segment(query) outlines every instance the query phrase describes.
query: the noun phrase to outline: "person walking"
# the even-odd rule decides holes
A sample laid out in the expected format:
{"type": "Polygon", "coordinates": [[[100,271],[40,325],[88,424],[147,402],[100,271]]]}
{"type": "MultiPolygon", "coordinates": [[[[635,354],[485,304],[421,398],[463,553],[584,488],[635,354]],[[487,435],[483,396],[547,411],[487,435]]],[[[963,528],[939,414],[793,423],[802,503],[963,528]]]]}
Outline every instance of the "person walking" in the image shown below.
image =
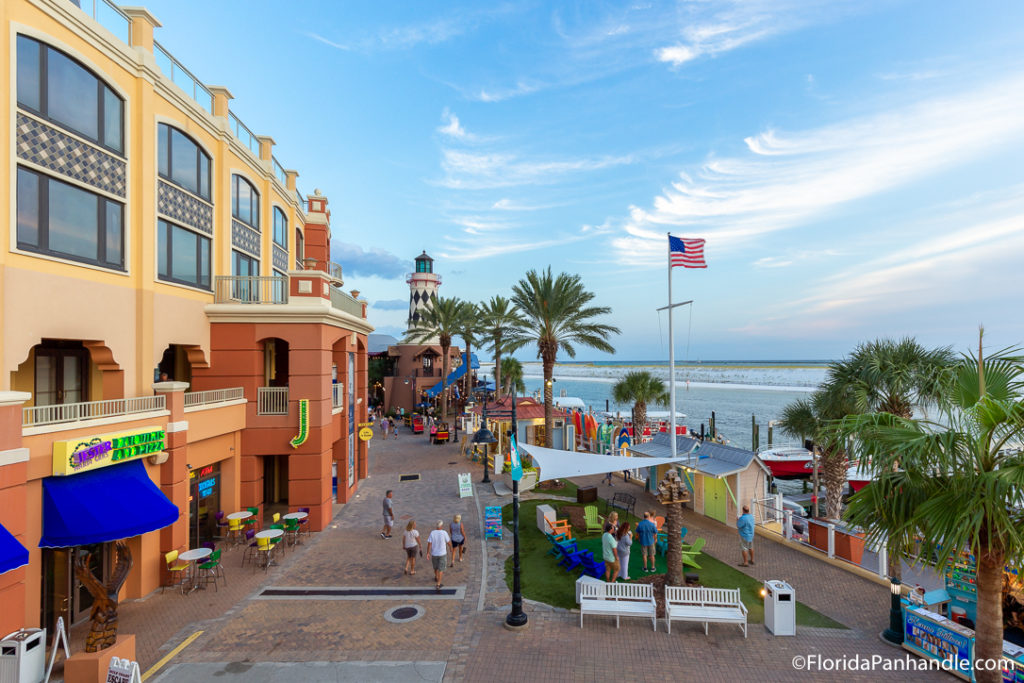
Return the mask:
{"type": "Polygon", "coordinates": [[[643,519],[638,525],[636,531],[636,535],[641,547],[641,553],[644,573],[652,573],[656,571],[655,560],[655,549],[657,537],[657,527],[652,519],[652,515],[650,511],[645,511],[643,515],[643,519]]]}
{"type": "Polygon", "coordinates": [[[453,565],[456,560],[455,555],[458,550],[458,562],[462,562],[465,554],[465,543],[466,539],[464,527],[461,520],[461,514],[455,514],[453,521],[450,525],[450,535],[452,543],[453,553],[453,565]]]}
{"type": "Polygon", "coordinates": [[[620,565],[619,578],[625,581],[629,581],[628,569],[631,546],[633,542],[632,533],[630,530],[630,522],[626,521],[620,527],[617,534],[617,554],[620,565]]]}
{"type": "Polygon", "coordinates": [[[391,429],[393,435],[393,439],[397,440],[399,436],[399,428],[405,421],[401,418],[396,418],[392,420],[391,429]]]}
{"type": "Polygon", "coordinates": [[[382,539],[390,539],[394,518],[393,502],[392,498],[393,494],[393,490],[387,490],[383,502],[383,518],[384,524],[380,534],[382,539]]]}
{"type": "Polygon", "coordinates": [[[610,487],[614,487],[614,484],[612,482],[613,472],[608,472],[605,477],[603,481],[610,487]]]}
{"type": "Polygon", "coordinates": [[[382,438],[386,440],[388,436],[389,422],[388,417],[383,417],[380,422],[380,427],[382,435],[382,438]]]}
{"type": "Polygon", "coordinates": [[[435,589],[440,590],[443,586],[443,574],[447,567],[448,554],[453,554],[451,537],[444,529],[444,520],[437,520],[434,531],[428,536],[428,550],[435,575],[435,589]]]}
{"type": "Polygon", "coordinates": [[[754,556],[753,543],[755,532],[755,523],[753,517],[750,513],[749,506],[744,505],[742,509],[743,513],[737,520],[737,526],[740,542],[742,561],[739,566],[743,567],[755,565],[754,556]]]}
{"type": "Polygon", "coordinates": [[[605,566],[605,582],[614,581],[618,575],[619,567],[617,545],[617,540],[613,532],[613,528],[612,524],[606,522],[602,539],[602,555],[605,566]]]}
{"type": "Polygon", "coordinates": [[[422,557],[423,553],[420,535],[417,529],[415,520],[410,520],[403,533],[403,547],[406,553],[406,559],[403,574],[415,575],[415,568],[417,552],[422,557]]]}

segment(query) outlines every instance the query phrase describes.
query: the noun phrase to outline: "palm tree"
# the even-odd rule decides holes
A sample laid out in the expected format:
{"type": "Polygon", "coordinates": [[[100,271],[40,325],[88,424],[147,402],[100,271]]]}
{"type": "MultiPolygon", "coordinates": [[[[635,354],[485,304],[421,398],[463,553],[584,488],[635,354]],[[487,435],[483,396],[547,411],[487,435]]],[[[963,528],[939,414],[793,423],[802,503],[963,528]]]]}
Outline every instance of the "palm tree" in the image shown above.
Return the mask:
{"type": "Polygon", "coordinates": [[[463,381],[464,389],[461,396],[468,401],[472,394],[473,384],[473,374],[471,362],[471,354],[472,348],[477,342],[480,334],[479,328],[481,324],[478,304],[465,301],[463,313],[456,328],[458,336],[462,338],[465,344],[464,351],[465,355],[464,360],[466,364],[466,373],[463,381]]]}
{"type": "Polygon", "coordinates": [[[465,315],[466,303],[456,297],[448,298],[431,295],[430,304],[421,311],[419,320],[408,330],[403,341],[409,344],[431,344],[436,339],[442,350],[442,372],[441,413],[443,421],[447,419],[448,398],[447,393],[447,379],[449,371],[449,353],[452,337],[458,333],[462,317],[465,315]]]}
{"type": "Polygon", "coordinates": [[[502,354],[508,344],[514,344],[518,338],[525,321],[516,309],[511,307],[511,301],[501,296],[493,296],[490,301],[480,305],[480,318],[481,332],[490,339],[490,348],[494,354],[495,362],[495,388],[499,399],[502,386],[501,380],[503,371],[502,354]]]}
{"type": "MultiPolygon", "coordinates": [[[[863,452],[871,458],[871,470],[877,478],[853,498],[848,509],[848,520],[867,529],[869,542],[880,541],[888,536],[919,538],[921,557],[935,557],[940,568],[965,551],[976,557],[976,659],[994,661],[1001,657],[1003,632],[1002,599],[1004,565],[1020,566],[1024,556],[1024,453],[1012,447],[1024,437],[1024,358],[1017,349],[1005,350],[984,359],[980,342],[977,357],[968,354],[946,375],[936,420],[907,418],[884,411],[850,416],[842,421],[842,433],[857,439],[863,452]]],[[[975,668],[977,681],[999,681],[1001,672],[975,668]]]]}
{"type": "Polygon", "coordinates": [[[520,361],[513,357],[505,357],[501,361],[500,375],[503,383],[499,388],[497,384],[498,370],[497,365],[495,369],[496,387],[500,389],[506,394],[512,393],[513,388],[517,395],[525,394],[526,390],[525,384],[523,381],[523,367],[520,361]]]}
{"type": "Polygon", "coordinates": [[[552,374],[559,350],[564,350],[569,357],[575,358],[577,344],[612,354],[615,350],[607,340],[608,335],[621,333],[617,327],[596,322],[594,318],[611,313],[611,308],[589,305],[596,295],[586,290],[579,275],[563,273],[554,278],[550,266],[544,271],[530,270],[523,279],[513,286],[513,301],[527,322],[522,336],[512,345],[517,348],[536,341],[538,357],[542,360],[544,384],[545,446],[550,448],[553,444],[552,416],[552,374]]]}
{"type": "Polygon", "coordinates": [[[649,371],[630,371],[612,387],[612,398],[618,403],[633,403],[633,421],[634,435],[637,440],[643,435],[647,419],[647,405],[651,403],[659,405],[668,405],[670,401],[670,396],[663,381],[655,377],[649,371]]]}

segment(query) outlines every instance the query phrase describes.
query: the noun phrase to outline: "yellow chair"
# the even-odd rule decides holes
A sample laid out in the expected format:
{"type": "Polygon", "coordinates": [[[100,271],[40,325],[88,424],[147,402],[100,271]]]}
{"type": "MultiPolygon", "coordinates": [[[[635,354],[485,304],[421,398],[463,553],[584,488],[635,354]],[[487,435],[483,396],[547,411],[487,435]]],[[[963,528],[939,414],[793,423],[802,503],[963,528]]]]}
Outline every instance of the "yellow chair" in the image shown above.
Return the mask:
{"type": "Polygon", "coordinates": [[[239,542],[242,536],[242,527],[241,520],[232,519],[229,520],[228,535],[229,539],[233,539],[236,544],[239,542]]]}
{"type": "MultiPolygon", "coordinates": [[[[165,553],[165,562],[171,578],[170,586],[178,586],[184,593],[184,587],[187,582],[187,572],[191,563],[178,561],[179,552],[176,549],[165,553]]],[[[161,593],[167,587],[165,585],[161,587],[161,593]]]]}
{"type": "Polygon", "coordinates": [[[280,513],[274,513],[272,517],[272,523],[275,524],[279,523],[281,517],[280,513]]]}
{"type": "Polygon", "coordinates": [[[273,545],[268,538],[257,537],[256,539],[257,543],[257,553],[258,561],[253,563],[253,570],[255,574],[255,569],[258,564],[262,564],[265,571],[268,568],[270,563],[270,556],[272,551],[273,545]]]}

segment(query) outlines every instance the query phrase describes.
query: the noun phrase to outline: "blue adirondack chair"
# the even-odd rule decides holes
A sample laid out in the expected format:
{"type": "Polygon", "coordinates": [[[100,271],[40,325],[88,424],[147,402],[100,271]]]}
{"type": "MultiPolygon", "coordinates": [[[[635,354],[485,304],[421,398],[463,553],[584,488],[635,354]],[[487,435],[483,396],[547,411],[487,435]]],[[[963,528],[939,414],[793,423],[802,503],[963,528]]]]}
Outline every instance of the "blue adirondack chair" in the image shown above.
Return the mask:
{"type": "MultiPolygon", "coordinates": [[[[657,535],[657,539],[656,543],[658,551],[662,556],[666,555],[668,546],[667,536],[667,532],[659,532],[657,535]]],[[[685,539],[688,529],[683,527],[680,534],[680,540],[682,543],[685,539]]],[[[683,543],[684,547],[685,543],[683,543]]]]}
{"type": "Polygon", "coordinates": [[[560,557],[563,548],[568,548],[574,551],[576,550],[576,541],[573,539],[566,539],[564,534],[549,534],[544,534],[552,545],[547,554],[557,557],[560,557]]]}
{"type": "Polygon", "coordinates": [[[574,549],[562,548],[562,558],[557,565],[564,568],[567,572],[571,572],[580,567],[585,559],[594,560],[591,551],[587,550],[578,551],[574,549]]]}
{"type": "Polygon", "coordinates": [[[603,560],[595,560],[592,556],[586,557],[581,555],[580,560],[580,566],[583,574],[599,579],[603,579],[605,572],[605,564],[603,560]]]}

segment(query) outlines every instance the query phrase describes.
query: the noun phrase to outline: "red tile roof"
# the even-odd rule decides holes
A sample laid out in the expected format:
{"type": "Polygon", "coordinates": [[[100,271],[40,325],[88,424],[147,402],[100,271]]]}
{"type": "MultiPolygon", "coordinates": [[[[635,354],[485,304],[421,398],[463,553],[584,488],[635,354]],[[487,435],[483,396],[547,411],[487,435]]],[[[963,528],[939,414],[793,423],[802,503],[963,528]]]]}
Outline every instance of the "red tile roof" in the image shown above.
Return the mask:
{"type": "MultiPolygon", "coordinates": [[[[544,419],[544,404],[530,397],[516,397],[516,411],[517,419],[525,420],[544,419]]],[[[488,402],[487,407],[488,412],[507,411],[511,409],[511,401],[508,397],[498,402],[488,402]]],[[[564,418],[569,414],[564,410],[553,405],[553,417],[564,418]]],[[[478,414],[482,412],[481,405],[473,408],[471,412],[478,414]]]]}

